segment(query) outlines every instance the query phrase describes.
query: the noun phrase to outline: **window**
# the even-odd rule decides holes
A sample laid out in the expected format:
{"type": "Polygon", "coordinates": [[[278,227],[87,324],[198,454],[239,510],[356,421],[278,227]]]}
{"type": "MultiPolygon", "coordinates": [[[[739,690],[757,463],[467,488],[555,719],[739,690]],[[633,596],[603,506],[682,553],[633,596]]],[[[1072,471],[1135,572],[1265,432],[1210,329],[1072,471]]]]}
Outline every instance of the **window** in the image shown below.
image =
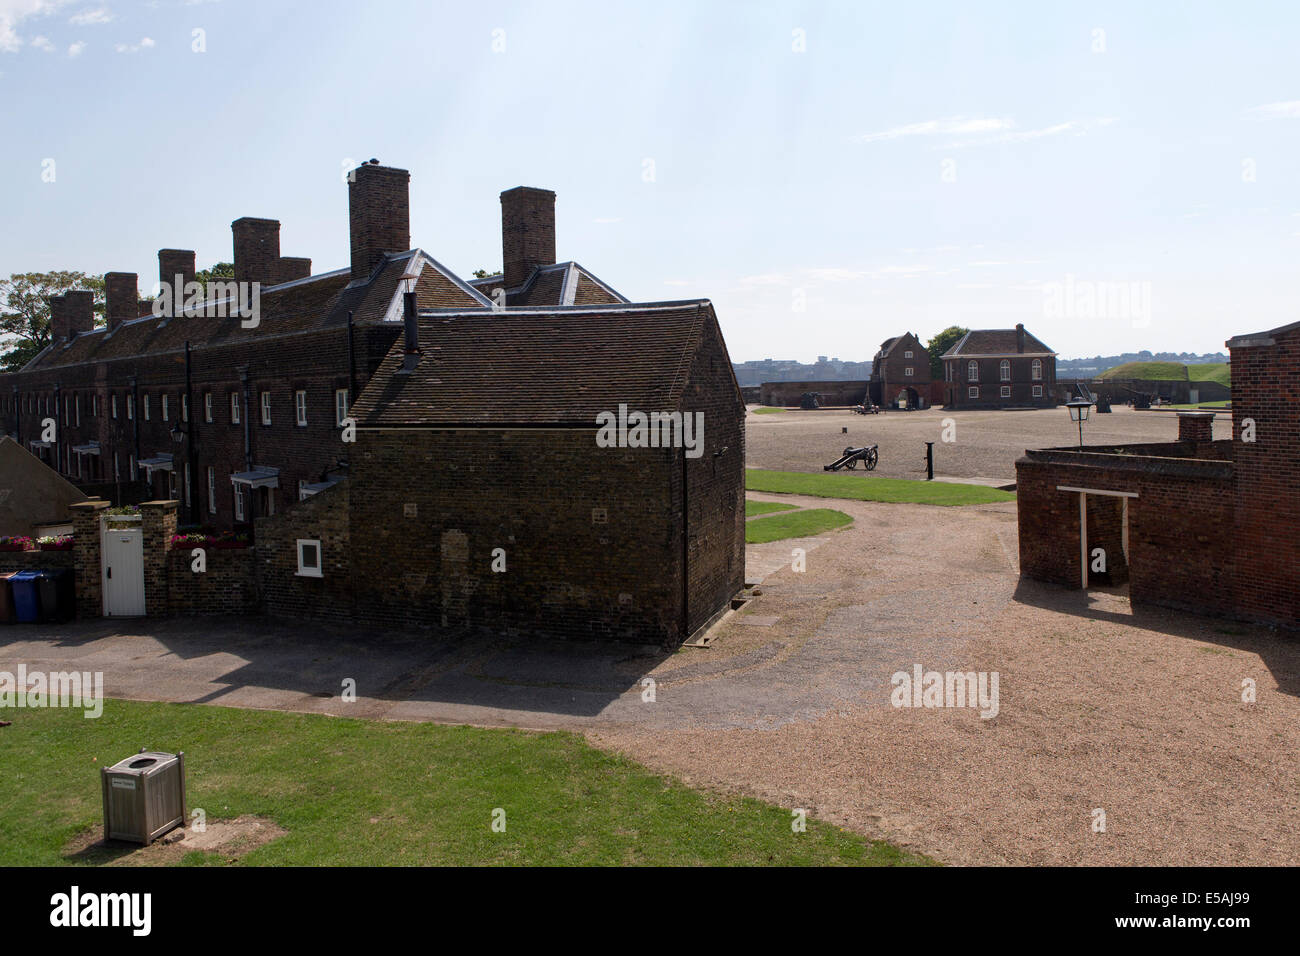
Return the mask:
{"type": "Polygon", "coordinates": [[[113,454],[113,472],[114,480],[116,481],[120,480],[120,472],[119,453],[115,451],[113,454]]]}
{"type": "Polygon", "coordinates": [[[1000,362],[999,368],[1001,381],[1011,381],[1011,362],[1005,359],[1000,362]]]}
{"type": "Polygon", "coordinates": [[[78,394],[74,398],[75,416],[75,424],[79,427],[81,424],[81,410],[80,395],[78,394]]]}
{"type": "Polygon", "coordinates": [[[185,423],[189,421],[189,410],[188,395],[182,395],[182,419],[185,423]]]}
{"type": "Polygon", "coordinates": [[[975,382],[979,381],[978,363],[972,359],[968,364],[968,382],[975,382]]]}
{"type": "Polygon", "coordinates": [[[111,396],[111,416],[114,420],[118,418],[118,407],[116,394],[111,396]]]}
{"type": "Polygon", "coordinates": [[[340,427],[344,427],[344,422],[348,415],[348,389],[337,389],[335,393],[336,417],[336,425],[340,427]]]}
{"type": "Polygon", "coordinates": [[[135,405],[134,396],[133,394],[128,394],[126,398],[127,420],[134,420],[135,405]]]}
{"type": "Polygon", "coordinates": [[[912,377],[914,374],[914,367],[905,367],[905,377],[912,377]]]}
{"type": "Polygon", "coordinates": [[[306,395],[306,390],[297,390],[295,393],[296,422],[298,426],[306,426],[307,422],[306,395]]]}
{"type": "Polygon", "coordinates": [[[307,481],[299,479],[298,484],[298,501],[305,501],[309,496],[305,489],[306,489],[307,481]]]}
{"type": "Polygon", "coordinates": [[[1032,391],[1033,397],[1038,398],[1042,397],[1043,392],[1042,389],[1044,388],[1040,385],[1034,385],[1032,391]]]}
{"type": "Polygon", "coordinates": [[[268,391],[263,391],[260,398],[261,406],[261,421],[262,425],[268,426],[272,424],[271,417],[271,393],[268,391]]]}
{"type": "Polygon", "coordinates": [[[151,415],[151,409],[150,396],[146,393],[143,397],[143,416],[145,421],[150,421],[151,415]]]}
{"type": "Polygon", "coordinates": [[[1000,397],[1005,398],[1011,398],[1011,387],[1007,385],[1003,385],[1000,389],[1000,397]]]}
{"type": "Polygon", "coordinates": [[[97,418],[99,414],[98,409],[98,394],[96,393],[92,395],[92,416],[97,418]]]}
{"type": "Polygon", "coordinates": [[[244,515],[244,493],[242,484],[234,483],[234,514],[236,522],[245,520],[244,515]]]}
{"type": "Polygon", "coordinates": [[[215,471],[213,467],[209,466],[207,470],[208,502],[208,508],[210,514],[217,514],[216,494],[215,471]]]}
{"type": "Polygon", "coordinates": [[[976,399],[979,398],[979,386],[968,386],[968,398],[976,399]]]}
{"type": "Polygon", "coordinates": [[[206,423],[211,423],[213,420],[213,413],[212,396],[210,392],[204,394],[204,419],[206,423]]]}
{"type": "Polygon", "coordinates": [[[240,415],[240,404],[239,393],[235,392],[231,392],[229,397],[230,399],[230,412],[232,424],[239,424],[241,420],[240,415]]]}
{"type": "Polygon", "coordinates": [[[137,477],[136,461],[133,453],[129,455],[129,467],[128,476],[131,481],[135,481],[137,477]]]}
{"type": "Polygon", "coordinates": [[[163,395],[161,398],[161,415],[162,421],[166,422],[169,421],[169,396],[163,395]]]}
{"type": "Polygon", "coordinates": [[[184,466],[184,502],[187,509],[190,505],[191,501],[191,479],[190,466],[187,461],[184,466]]]}
{"type": "Polygon", "coordinates": [[[297,539],[298,567],[297,576],[323,577],[321,555],[320,540],[315,540],[297,539]]]}
{"type": "Polygon", "coordinates": [[[904,353],[904,358],[909,359],[913,358],[913,351],[907,349],[904,353]]]}
{"type": "Polygon", "coordinates": [[[1031,366],[1031,378],[1035,381],[1041,381],[1043,368],[1042,361],[1038,359],[1034,359],[1031,366]]]}

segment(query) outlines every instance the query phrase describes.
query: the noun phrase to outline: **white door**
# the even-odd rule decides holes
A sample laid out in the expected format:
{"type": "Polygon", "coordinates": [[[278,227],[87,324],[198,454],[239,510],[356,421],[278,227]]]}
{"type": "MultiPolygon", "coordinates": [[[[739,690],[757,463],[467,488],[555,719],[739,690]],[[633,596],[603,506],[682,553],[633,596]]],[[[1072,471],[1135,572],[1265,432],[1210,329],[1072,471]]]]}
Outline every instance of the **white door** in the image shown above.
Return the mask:
{"type": "Polygon", "coordinates": [[[104,612],[106,616],[144,616],[146,611],[143,566],[143,537],[141,529],[109,529],[104,530],[102,552],[104,599],[104,612]]]}

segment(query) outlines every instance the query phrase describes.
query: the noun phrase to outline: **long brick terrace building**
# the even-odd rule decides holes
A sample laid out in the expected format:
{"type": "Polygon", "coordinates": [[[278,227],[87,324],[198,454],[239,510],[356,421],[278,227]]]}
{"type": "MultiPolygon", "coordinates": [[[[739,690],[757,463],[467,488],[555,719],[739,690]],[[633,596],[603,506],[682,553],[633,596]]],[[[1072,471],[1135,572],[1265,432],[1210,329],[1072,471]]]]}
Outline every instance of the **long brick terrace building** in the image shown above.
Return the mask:
{"type": "MultiPolygon", "coordinates": [[[[0,428],[80,487],[107,498],[129,501],[173,497],[181,499],[183,519],[227,529],[250,525],[255,516],[273,514],[335,481],[351,462],[341,433],[351,405],[402,331],[402,292],[414,288],[420,308],[491,311],[513,306],[619,304],[628,300],[575,262],[556,263],[554,192],[518,186],[501,194],[504,274],[466,282],[410,242],[409,172],[371,162],[355,169],[348,184],[351,261],[347,268],[311,275],[311,260],[280,256],[279,222],[246,216],[232,223],[235,281],[262,285],[260,322],[254,327],[237,317],[212,318],[191,313],[157,319],[138,295],[138,274],[113,271],[105,276],[107,324],[95,329],[90,291],[72,291],[51,302],[53,342],[21,371],[0,376],[0,428]],[[50,418],[59,425],[51,441],[43,423],[50,418]]],[[[165,248],[158,254],[160,282],[195,278],[195,253],[165,248]]]]}

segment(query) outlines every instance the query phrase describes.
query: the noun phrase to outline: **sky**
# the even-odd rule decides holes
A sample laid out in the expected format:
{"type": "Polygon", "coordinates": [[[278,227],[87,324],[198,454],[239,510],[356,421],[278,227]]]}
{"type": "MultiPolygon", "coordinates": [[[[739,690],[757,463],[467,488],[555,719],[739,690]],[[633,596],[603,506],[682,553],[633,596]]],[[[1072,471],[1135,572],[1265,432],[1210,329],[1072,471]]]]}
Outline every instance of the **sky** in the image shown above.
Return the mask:
{"type": "Polygon", "coordinates": [[[884,339],[911,330],[926,339],[945,327],[1009,328],[1020,322],[1065,358],[1138,350],[1220,352],[1227,337],[1295,322],[1300,220],[1300,5],[1293,2],[694,2],[293,2],[289,0],[0,0],[0,274],[60,269],[139,272],[144,293],[156,279],[158,248],[196,249],[200,268],[231,257],[230,222],[244,215],[280,219],[282,255],[311,257],[316,273],[348,265],[346,169],[371,158],[411,170],[412,242],[461,275],[501,266],[499,192],[520,184],[556,190],[558,258],[576,260],[634,301],[711,298],[733,359],[869,360],[884,339]]]}

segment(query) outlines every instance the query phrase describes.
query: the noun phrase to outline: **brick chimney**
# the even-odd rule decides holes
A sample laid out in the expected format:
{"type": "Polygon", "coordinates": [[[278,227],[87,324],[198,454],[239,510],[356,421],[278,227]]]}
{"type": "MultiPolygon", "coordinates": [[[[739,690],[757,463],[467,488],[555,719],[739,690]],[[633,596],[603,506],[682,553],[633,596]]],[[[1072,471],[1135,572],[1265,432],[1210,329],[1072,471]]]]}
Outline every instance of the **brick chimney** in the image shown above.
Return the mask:
{"type": "Polygon", "coordinates": [[[77,335],[90,332],[94,327],[94,293],[89,290],[74,290],[64,294],[65,307],[67,319],[67,338],[72,339],[77,335]]]}
{"type": "Polygon", "coordinates": [[[278,260],[276,280],[277,284],[309,277],[311,273],[311,259],[300,257],[282,257],[278,260]]]}
{"type": "Polygon", "coordinates": [[[138,274],[112,272],[105,274],[106,318],[108,331],[111,335],[122,323],[139,317],[138,274]]]}
{"type": "Polygon", "coordinates": [[[386,253],[401,253],[411,248],[409,198],[410,173],[406,170],[381,166],[376,159],[350,172],[348,187],[351,251],[351,272],[353,281],[367,279],[386,253]]]}
{"type": "Polygon", "coordinates": [[[1213,442],[1212,429],[1215,413],[1198,411],[1179,411],[1178,416],[1179,431],[1178,438],[1179,442],[1189,442],[1197,444],[1213,442]]]}
{"type": "Polygon", "coordinates": [[[69,336],[69,331],[67,301],[64,295],[50,297],[49,301],[50,309],[50,329],[52,341],[66,340],[69,336]]]}
{"type": "Polygon", "coordinates": [[[259,282],[265,285],[274,284],[280,258],[280,222],[276,220],[244,217],[232,222],[234,279],[238,282],[259,282]]]}
{"type": "Polygon", "coordinates": [[[170,285],[175,282],[176,275],[182,276],[182,288],[173,292],[184,293],[183,286],[187,283],[193,281],[196,273],[196,259],[195,252],[191,250],[163,249],[158,251],[159,269],[159,281],[163,284],[170,285]]]}
{"type": "Polygon", "coordinates": [[[1017,324],[1016,329],[1017,352],[1024,354],[1026,345],[1026,336],[1025,329],[1023,324],[1017,324]]]}
{"type": "Polygon", "coordinates": [[[555,218],[555,193],[549,190],[519,186],[501,193],[502,215],[502,235],[504,282],[505,288],[514,288],[525,282],[535,266],[550,265],[556,263],[555,218]]]}

